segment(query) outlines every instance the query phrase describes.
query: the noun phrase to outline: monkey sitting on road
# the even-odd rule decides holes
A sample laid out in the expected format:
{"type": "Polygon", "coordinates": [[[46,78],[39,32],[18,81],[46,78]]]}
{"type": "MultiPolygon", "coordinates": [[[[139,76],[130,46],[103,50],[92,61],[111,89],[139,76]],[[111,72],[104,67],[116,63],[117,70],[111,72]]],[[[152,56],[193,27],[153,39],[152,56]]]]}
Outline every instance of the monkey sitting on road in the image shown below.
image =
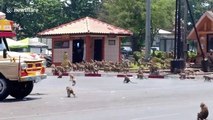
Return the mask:
{"type": "Polygon", "coordinates": [[[141,69],[139,70],[138,71],[137,78],[142,79],[144,78],[143,70],[141,69]]]}
{"type": "Polygon", "coordinates": [[[75,86],[76,82],[75,78],[73,74],[69,74],[70,80],[71,82],[72,80],[72,86],[75,86]]]}
{"type": "Polygon", "coordinates": [[[201,103],[200,106],[201,110],[199,114],[198,112],[197,119],[198,120],[206,120],[206,118],[207,118],[209,113],[208,110],[207,106],[203,103],[201,103]]]}
{"type": "Polygon", "coordinates": [[[70,87],[66,87],[67,95],[67,97],[70,97],[71,93],[75,98],[75,94],[72,88],[70,87]]]}
{"type": "Polygon", "coordinates": [[[135,83],[136,82],[132,82],[128,76],[126,75],[125,74],[124,81],[122,82],[126,83],[130,83],[131,81],[131,83],[135,83]]]}
{"type": "Polygon", "coordinates": [[[186,74],[183,72],[182,71],[179,75],[181,76],[178,78],[182,79],[186,79],[186,74]]]}

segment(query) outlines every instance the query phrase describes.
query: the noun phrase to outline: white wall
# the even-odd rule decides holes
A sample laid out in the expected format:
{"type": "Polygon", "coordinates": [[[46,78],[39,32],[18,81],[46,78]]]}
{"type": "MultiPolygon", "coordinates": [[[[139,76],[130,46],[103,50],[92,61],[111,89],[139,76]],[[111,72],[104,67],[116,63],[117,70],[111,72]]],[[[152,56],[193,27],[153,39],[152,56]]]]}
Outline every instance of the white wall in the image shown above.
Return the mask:
{"type": "Polygon", "coordinates": [[[64,51],[65,52],[69,53],[68,54],[68,58],[69,56],[71,63],[72,61],[72,48],[73,44],[72,46],[73,42],[71,41],[70,40],[69,45],[70,43],[69,48],[63,49],[52,49],[53,51],[53,55],[54,59],[53,60],[55,61],[52,61],[57,63],[58,62],[62,62],[63,60],[64,51]]]}

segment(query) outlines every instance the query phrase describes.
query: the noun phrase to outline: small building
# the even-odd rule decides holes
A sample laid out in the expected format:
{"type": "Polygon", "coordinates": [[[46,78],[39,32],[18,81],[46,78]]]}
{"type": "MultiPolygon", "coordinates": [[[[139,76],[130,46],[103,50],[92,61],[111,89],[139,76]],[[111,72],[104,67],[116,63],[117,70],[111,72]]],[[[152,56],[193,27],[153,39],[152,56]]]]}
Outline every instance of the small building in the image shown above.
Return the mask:
{"type": "MultiPolygon", "coordinates": [[[[213,54],[209,54],[211,53],[209,52],[213,50],[213,13],[212,11],[208,11],[204,13],[201,17],[196,24],[196,27],[198,32],[199,40],[200,38],[201,47],[203,51],[205,57],[210,56],[212,58],[213,58],[213,54]]],[[[194,28],[189,34],[187,38],[187,39],[192,40],[194,40],[198,43],[198,41],[196,35],[194,28]]],[[[199,44],[198,44],[197,45],[197,49],[198,55],[196,61],[197,63],[201,63],[202,57],[201,50],[199,46],[199,44]]]]}
{"type": "Polygon", "coordinates": [[[161,51],[170,52],[174,50],[174,34],[171,32],[165,30],[159,29],[158,33],[155,38],[155,40],[153,44],[153,47],[159,47],[160,52],[161,51]]]}
{"type": "Polygon", "coordinates": [[[131,31],[120,28],[106,23],[90,17],[86,17],[64,24],[60,25],[56,27],[45,30],[37,34],[42,37],[48,37],[48,36],[52,38],[52,53],[53,63],[57,65],[59,65],[63,59],[63,52],[67,52],[71,62],[75,63],[78,62],[94,60],[100,61],[103,60],[109,61],[118,62],[121,60],[121,49],[120,51],[122,37],[130,36],[133,34],[131,31]]]}
{"type": "Polygon", "coordinates": [[[24,49],[25,52],[30,52],[38,54],[46,54],[47,52],[47,48],[49,47],[45,44],[41,42],[40,42],[38,38],[26,38],[19,41],[19,42],[23,44],[25,46],[24,49]]]}
{"type": "Polygon", "coordinates": [[[18,52],[29,52],[39,54],[46,54],[47,48],[48,46],[46,44],[39,42],[39,39],[37,38],[27,38],[17,41],[7,38],[8,42],[8,47],[9,45],[10,50],[18,52]]]}

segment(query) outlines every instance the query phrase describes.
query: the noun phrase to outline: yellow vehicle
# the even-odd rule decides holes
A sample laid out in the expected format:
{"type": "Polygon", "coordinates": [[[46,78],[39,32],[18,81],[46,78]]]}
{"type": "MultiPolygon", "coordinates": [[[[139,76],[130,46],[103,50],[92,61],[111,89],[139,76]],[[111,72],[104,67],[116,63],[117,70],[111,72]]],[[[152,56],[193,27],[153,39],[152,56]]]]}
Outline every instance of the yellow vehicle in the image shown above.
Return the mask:
{"type": "Polygon", "coordinates": [[[12,52],[9,49],[6,38],[10,38],[16,36],[16,35],[13,31],[13,21],[8,20],[1,16],[3,14],[0,14],[0,101],[4,100],[9,95],[16,98],[17,99],[21,99],[25,97],[30,94],[33,88],[34,84],[34,83],[46,78],[47,76],[45,73],[45,61],[42,59],[33,55],[28,54],[24,53],[12,52]]]}

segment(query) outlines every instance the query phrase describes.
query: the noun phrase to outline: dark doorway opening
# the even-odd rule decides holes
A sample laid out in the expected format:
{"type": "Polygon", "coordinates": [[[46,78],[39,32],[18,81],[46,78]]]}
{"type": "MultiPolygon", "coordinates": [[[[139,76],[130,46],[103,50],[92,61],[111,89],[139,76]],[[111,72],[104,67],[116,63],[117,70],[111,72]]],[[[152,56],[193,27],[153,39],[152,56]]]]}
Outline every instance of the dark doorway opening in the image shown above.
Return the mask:
{"type": "Polygon", "coordinates": [[[209,52],[213,50],[213,34],[207,34],[207,52],[209,52]]]}
{"type": "Polygon", "coordinates": [[[72,59],[73,63],[80,62],[84,61],[83,60],[84,48],[84,40],[82,39],[76,39],[78,40],[73,40],[73,56],[72,58],[73,60],[72,59]]]}
{"type": "Polygon", "coordinates": [[[94,60],[101,61],[102,61],[102,52],[103,48],[102,39],[98,39],[94,40],[94,60]]]}

